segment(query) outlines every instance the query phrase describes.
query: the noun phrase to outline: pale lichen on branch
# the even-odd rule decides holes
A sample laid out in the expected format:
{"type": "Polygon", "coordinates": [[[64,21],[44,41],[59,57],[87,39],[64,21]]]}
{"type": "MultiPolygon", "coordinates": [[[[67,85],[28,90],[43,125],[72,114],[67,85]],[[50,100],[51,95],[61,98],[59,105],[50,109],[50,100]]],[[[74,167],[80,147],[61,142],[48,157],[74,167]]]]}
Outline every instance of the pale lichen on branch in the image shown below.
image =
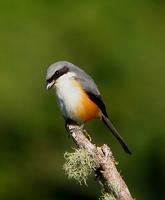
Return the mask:
{"type": "Polygon", "coordinates": [[[74,149],[74,152],[70,153],[66,152],[64,155],[65,161],[63,168],[65,172],[68,176],[69,179],[74,179],[80,183],[80,184],[85,183],[83,184],[87,185],[87,180],[90,174],[96,169],[96,165],[95,162],[94,157],[90,154],[84,149],[74,149]]]}
{"type": "Polygon", "coordinates": [[[73,178],[79,182],[80,184],[84,182],[86,184],[87,179],[90,174],[94,172],[98,178],[99,182],[101,182],[105,192],[103,194],[100,198],[102,200],[133,200],[128,188],[123,179],[117,170],[115,160],[112,153],[111,149],[105,144],[100,147],[98,147],[89,140],[84,133],[83,129],[77,125],[67,125],[67,131],[71,136],[78,148],[72,153],[65,153],[64,157],[66,161],[64,165],[64,169],[69,178],[73,178]]]}

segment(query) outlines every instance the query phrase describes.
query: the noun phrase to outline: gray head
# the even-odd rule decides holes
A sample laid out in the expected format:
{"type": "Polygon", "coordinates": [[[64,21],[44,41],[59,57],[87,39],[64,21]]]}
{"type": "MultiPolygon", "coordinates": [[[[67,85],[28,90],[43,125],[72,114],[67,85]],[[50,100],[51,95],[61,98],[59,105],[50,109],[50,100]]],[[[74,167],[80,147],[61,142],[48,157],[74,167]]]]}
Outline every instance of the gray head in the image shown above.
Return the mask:
{"type": "Polygon", "coordinates": [[[69,72],[73,72],[77,78],[81,78],[90,79],[91,81],[91,77],[84,72],[84,71],[73,64],[69,62],[65,61],[60,61],[58,62],[57,62],[49,66],[47,70],[46,77],[47,85],[47,89],[49,89],[54,85],[56,80],[60,77],[69,72]]]}
{"type": "Polygon", "coordinates": [[[47,70],[46,77],[47,87],[46,85],[47,90],[53,87],[53,86],[56,82],[57,79],[62,76],[70,72],[74,74],[74,78],[78,80],[86,91],[90,92],[96,95],[100,95],[100,93],[96,85],[91,77],[84,71],[78,67],[71,63],[66,61],[59,61],[49,66],[47,70]]]}

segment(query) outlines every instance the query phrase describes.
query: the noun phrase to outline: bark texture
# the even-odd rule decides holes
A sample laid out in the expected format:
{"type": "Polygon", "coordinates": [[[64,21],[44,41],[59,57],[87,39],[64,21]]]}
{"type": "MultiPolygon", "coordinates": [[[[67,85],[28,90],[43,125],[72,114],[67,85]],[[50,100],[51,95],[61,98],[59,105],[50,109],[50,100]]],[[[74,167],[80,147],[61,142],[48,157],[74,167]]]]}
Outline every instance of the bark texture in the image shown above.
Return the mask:
{"type": "Polygon", "coordinates": [[[84,129],[77,125],[67,125],[67,128],[66,126],[68,132],[71,136],[78,148],[85,149],[92,155],[94,155],[96,163],[96,170],[95,172],[101,182],[104,186],[104,187],[107,192],[110,191],[114,196],[117,200],[133,200],[133,199],[126,184],[121,176],[117,170],[116,165],[116,163],[112,153],[111,149],[105,144],[100,147],[98,147],[89,140],[87,136],[86,132],[84,129]]]}

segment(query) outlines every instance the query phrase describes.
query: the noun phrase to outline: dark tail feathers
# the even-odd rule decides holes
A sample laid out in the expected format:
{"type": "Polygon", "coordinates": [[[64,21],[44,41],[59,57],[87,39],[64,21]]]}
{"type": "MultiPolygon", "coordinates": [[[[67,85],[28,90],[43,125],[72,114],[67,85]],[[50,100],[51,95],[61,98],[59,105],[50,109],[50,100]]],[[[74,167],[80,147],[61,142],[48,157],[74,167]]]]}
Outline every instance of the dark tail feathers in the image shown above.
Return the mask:
{"type": "Polygon", "coordinates": [[[111,131],[113,135],[114,135],[121,145],[126,153],[131,154],[131,152],[128,147],[126,143],[124,141],[120,135],[111,122],[106,116],[102,115],[102,120],[105,124],[111,131]]]}

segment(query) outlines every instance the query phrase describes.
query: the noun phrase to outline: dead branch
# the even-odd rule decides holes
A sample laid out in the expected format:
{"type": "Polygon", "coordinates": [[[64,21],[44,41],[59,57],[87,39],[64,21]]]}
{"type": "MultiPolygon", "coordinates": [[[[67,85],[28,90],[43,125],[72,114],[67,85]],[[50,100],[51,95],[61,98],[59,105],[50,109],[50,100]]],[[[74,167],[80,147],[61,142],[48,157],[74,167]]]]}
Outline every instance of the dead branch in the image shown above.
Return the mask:
{"type": "Polygon", "coordinates": [[[133,200],[133,199],[130,193],[126,184],[117,170],[115,160],[113,156],[112,152],[109,147],[105,144],[100,147],[98,147],[89,140],[84,133],[85,130],[84,130],[80,127],[76,125],[67,125],[67,130],[69,134],[70,134],[78,148],[85,149],[92,155],[94,155],[96,164],[96,168],[95,173],[100,176],[101,174],[101,178],[99,179],[102,183],[103,184],[106,191],[110,191],[114,196],[117,200],[133,200]]]}

